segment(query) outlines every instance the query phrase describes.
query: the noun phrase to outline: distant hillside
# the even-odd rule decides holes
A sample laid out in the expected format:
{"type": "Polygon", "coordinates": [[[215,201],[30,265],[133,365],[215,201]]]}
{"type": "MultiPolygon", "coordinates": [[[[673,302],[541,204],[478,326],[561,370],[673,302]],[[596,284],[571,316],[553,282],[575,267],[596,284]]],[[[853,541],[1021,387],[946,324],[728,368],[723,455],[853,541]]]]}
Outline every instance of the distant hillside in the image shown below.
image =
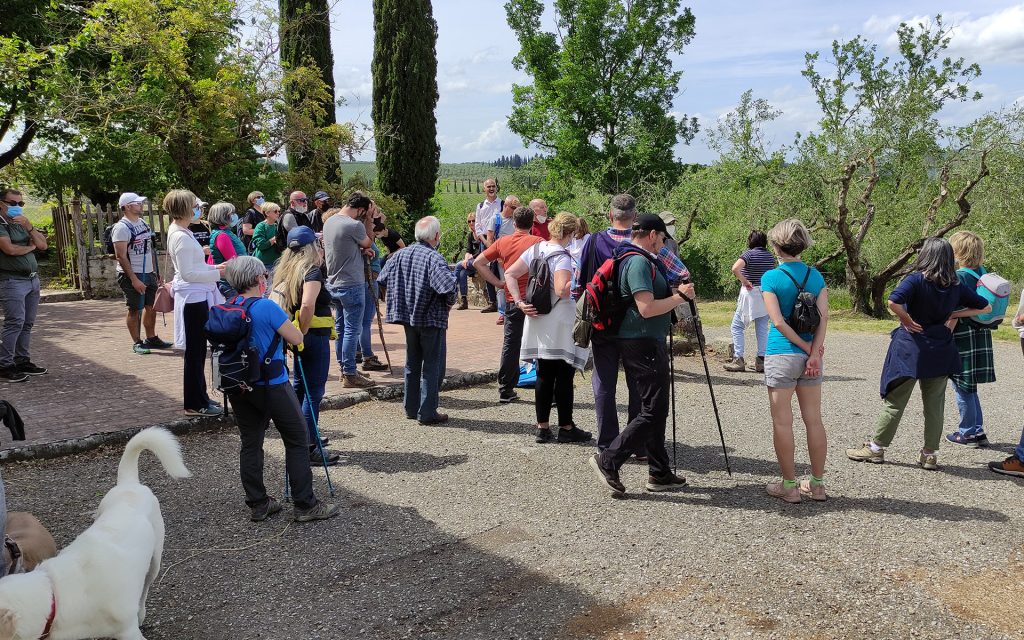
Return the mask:
{"type": "MultiPolygon", "coordinates": [[[[495,167],[489,162],[468,162],[466,163],[442,163],[439,167],[439,179],[467,180],[484,180],[489,177],[495,176],[502,178],[509,169],[495,167]]],[[[345,176],[351,176],[360,173],[369,180],[375,181],[377,177],[377,170],[375,162],[361,161],[353,161],[349,162],[342,162],[342,171],[345,176]]]]}

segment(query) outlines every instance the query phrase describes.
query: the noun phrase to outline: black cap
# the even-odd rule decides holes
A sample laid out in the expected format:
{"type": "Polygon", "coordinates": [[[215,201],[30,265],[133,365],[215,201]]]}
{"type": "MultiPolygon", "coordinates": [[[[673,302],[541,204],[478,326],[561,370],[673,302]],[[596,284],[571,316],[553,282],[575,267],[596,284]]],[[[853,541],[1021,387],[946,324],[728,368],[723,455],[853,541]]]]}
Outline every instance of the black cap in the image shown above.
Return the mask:
{"type": "Polygon", "coordinates": [[[668,234],[668,230],[666,224],[658,215],[652,214],[642,214],[637,217],[632,228],[633,231],[656,231],[668,234]]]}

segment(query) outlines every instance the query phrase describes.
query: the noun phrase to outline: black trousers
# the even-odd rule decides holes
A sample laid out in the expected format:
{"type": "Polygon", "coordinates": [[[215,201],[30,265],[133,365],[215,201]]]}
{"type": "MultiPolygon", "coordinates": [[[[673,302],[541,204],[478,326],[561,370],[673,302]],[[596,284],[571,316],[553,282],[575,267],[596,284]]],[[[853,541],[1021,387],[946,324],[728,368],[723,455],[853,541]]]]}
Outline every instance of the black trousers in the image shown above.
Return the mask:
{"type": "Polygon", "coordinates": [[[499,397],[507,398],[514,394],[520,373],[519,363],[522,338],[525,321],[525,315],[518,307],[510,306],[506,309],[504,325],[504,334],[498,374],[499,397]]]}
{"type": "Polygon", "coordinates": [[[665,446],[666,421],[670,406],[670,392],[669,365],[667,349],[664,341],[645,339],[619,339],[620,353],[625,374],[634,384],[633,389],[639,399],[639,412],[600,455],[600,462],[604,468],[617,471],[632,454],[646,446],[650,473],[656,476],[666,476],[671,470],[668,456],[665,446]]]}
{"type": "Polygon", "coordinates": [[[206,302],[186,303],[183,311],[185,338],[184,369],[184,409],[189,410],[196,410],[204,408],[210,403],[205,377],[207,350],[207,341],[205,335],[205,326],[209,313],[209,308],[206,302]]]}
{"type": "MultiPolygon", "coordinates": [[[[485,289],[488,300],[492,303],[497,303],[497,291],[494,285],[485,281],[485,289]]],[[[497,277],[499,277],[499,266],[497,261],[494,261],[489,264],[488,269],[497,277]]]]}
{"type": "Polygon", "coordinates": [[[299,509],[308,509],[317,504],[317,499],[313,496],[307,425],[295,393],[289,383],[285,382],[230,397],[241,439],[240,459],[240,476],[246,496],[246,504],[251,507],[263,504],[268,498],[264,482],[264,455],[263,444],[268,421],[273,420],[275,426],[281,435],[285,450],[285,461],[294,505],[299,509]]]}
{"type": "Polygon", "coordinates": [[[552,399],[556,400],[558,415],[558,425],[568,427],[573,425],[573,410],[574,396],[573,379],[575,371],[572,365],[563,360],[538,359],[537,364],[537,379],[535,389],[535,406],[537,423],[549,423],[552,399]]]}

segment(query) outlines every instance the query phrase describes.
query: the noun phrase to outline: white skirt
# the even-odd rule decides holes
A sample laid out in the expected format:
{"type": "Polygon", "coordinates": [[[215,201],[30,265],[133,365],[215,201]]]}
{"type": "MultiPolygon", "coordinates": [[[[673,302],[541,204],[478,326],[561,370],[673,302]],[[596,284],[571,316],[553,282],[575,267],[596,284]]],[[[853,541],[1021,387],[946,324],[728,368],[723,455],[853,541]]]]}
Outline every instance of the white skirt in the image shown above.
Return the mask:
{"type": "Polygon", "coordinates": [[[575,320],[575,307],[570,299],[561,299],[553,308],[549,314],[532,317],[526,316],[520,354],[521,360],[563,360],[579,370],[583,370],[590,356],[590,350],[578,346],[574,343],[572,333],[575,320]]]}

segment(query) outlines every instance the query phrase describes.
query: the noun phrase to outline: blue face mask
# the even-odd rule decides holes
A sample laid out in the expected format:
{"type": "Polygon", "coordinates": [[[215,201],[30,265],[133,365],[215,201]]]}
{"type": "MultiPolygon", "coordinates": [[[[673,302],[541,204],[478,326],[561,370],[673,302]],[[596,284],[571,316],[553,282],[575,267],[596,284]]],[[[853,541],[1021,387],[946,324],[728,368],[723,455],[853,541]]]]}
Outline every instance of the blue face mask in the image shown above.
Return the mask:
{"type": "Polygon", "coordinates": [[[237,213],[233,213],[231,216],[230,221],[230,226],[234,227],[238,225],[239,219],[237,213]]]}
{"type": "Polygon", "coordinates": [[[257,206],[262,206],[265,202],[265,198],[261,197],[259,197],[254,201],[257,206]]]}
{"type": "Polygon", "coordinates": [[[200,207],[196,207],[193,211],[193,215],[192,219],[193,221],[197,221],[201,218],[202,214],[202,210],[200,207]]]}
{"type": "Polygon", "coordinates": [[[23,209],[21,206],[15,205],[9,205],[7,211],[8,215],[12,217],[16,217],[17,216],[22,215],[23,209]]]}

